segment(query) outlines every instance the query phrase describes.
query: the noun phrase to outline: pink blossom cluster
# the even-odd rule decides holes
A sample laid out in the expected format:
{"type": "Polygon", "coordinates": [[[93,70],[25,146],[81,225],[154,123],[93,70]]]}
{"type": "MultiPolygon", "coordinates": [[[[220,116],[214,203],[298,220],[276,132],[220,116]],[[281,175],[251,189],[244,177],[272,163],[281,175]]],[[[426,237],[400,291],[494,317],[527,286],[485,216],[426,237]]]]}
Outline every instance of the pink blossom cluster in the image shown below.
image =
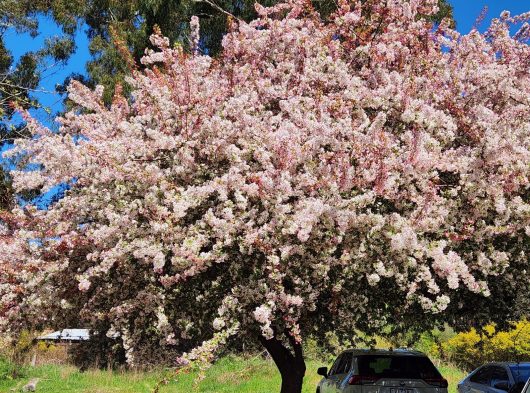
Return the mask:
{"type": "MultiPolygon", "coordinates": [[[[148,52],[142,62],[149,67],[127,80],[134,90],[129,100],[118,93],[109,108],[101,100],[101,88],[94,91],[74,81],[69,87],[70,97],[77,107],[60,118],[61,129],[55,133],[30,124],[35,138],[17,141],[10,155],[23,153],[42,166],[41,172],[13,171],[17,191],[76,180],[65,197],[45,211],[29,210],[21,220],[32,220],[39,225],[15,227],[0,239],[1,268],[11,272],[0,281],[0,319],[3,329],[25,308],[76,297],[75,308],[88,324],[110,318],[116,331],[121,331],[132,363],[136,344],[141,339],[136,318],[147,321],[167,344],[189,346],[193,339],[205,342],[187,357],[210,359],[210,353],[234,333],[273,337],[286,333],[298,342],[310,334],[370,332],[391,324],[397,326],[424,312],[426,320],[458,314],[464,303],[489,294],[491,280],[528,280],[520,272],[528,267],[530,232],[530,47],[510,34],[510,25],[530,18],[502,15],[483,35],[477,31],[462,36],[443,23],[436,27],[419,16],[435,13],[437,1],[342,1],[336,13],[324,22],[306,1],[291,1],[271,8],[257,7],[260,18],[248,24],[242,22],[223,39],[223,52],[216,60],[198,53],[188,54],[157,34],[151,39],[160,49],[148,52]],[[40,239],[40,247],[29,247],[29,239],[40,239]]],[[[194,18],[192,40],[194,51],[198,44],[198,24],[194,18]]],[[[60,318],[54,307],[39,318],[60,318]]],[[[33,324],[34,311],[25,311],[24,323],[33,324]]]]}

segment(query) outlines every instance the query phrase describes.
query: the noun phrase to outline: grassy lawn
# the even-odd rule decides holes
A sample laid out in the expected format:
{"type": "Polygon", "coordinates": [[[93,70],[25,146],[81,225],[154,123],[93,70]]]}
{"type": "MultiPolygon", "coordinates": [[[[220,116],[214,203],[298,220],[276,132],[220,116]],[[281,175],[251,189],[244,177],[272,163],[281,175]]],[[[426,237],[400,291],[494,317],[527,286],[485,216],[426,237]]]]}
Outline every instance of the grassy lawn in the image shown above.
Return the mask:
{"type": "MultiPolygon", "coordinates": [[[[71,366],[60,366],[48,365],[27,369],[25,378],[13,381],[0,381],[0,392],[7,393],[14,388],[18,391],[31,378],[41,378],[36,392],[52,393],[152,393],[158,381],[167,378],[169,384],[161,386],[159,392],[186,393],[194,392],[229,393],[270,393],[279,392],[280,377],[273,363],[259,358],[246,359],[238,358],[222,358],[208,370],[205,379],[195,384],[195,375],[189,374],[176,376],[171,372],[117,372],[93,370],[81,373],[71,366]]],[[[321,377],[316,374],[316,369],[323,364],[315,361],[308,361],[303,393],[314,393],[317,384],[321,377]]],[[[463,372],[455,368],[447,366],[440,366],[439,368],[444,377],[448,379],[450,384],[449,393],[456,393],[456,383],[464,376],[463,372]]]]}

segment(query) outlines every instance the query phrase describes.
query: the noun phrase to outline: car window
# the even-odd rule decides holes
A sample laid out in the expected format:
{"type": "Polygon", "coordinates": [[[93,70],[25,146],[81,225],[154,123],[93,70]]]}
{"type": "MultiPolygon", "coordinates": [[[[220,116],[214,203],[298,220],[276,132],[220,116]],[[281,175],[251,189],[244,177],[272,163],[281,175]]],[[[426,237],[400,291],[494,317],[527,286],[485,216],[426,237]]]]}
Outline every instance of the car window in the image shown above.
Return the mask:
{"type": "MultiPolygon", "coordinates": [[[[522,392],[526,382],[518,381],[510,388],[509,393],[520,393],[522,392]]],[[[527,388],[526,393],[530,393],[530,389],[529,391],[527,388]]]]}
{"type": "Polygon", "coordinates": [[[507,371],[504,367],[497,366],[493,366],[492,368],[491,366],[490,379],[490,386],[492,387],[497,383],[503,381],[509,382],[509,379],[507,371]]]}
{"type": "Polygon", "coordinates": [[[472,382],[485,385],[489,385],[490,383],[491,377],[490,379],[491,372],[490,374],[491,368],[488,366],[486,366],[481,368],[472,375],[469,380],[472,382]]]}
{"type": "Polygon", "coordinates": [[[512,365],[511,364],[510,369],[515,381],[518,382],[526,383],[526,382],[530,377],[530,364],[526,363],[521,363],[519,364],[512,365]]]}
{"type": "Polygon", "coordinates": [[[523,392],[523,387],[528,386],[527,382],[530,378],[530,363],[518,363],[509,366],[512,375],[515,382],[513,386],[511,387],[510,392],[511,393],[530,393],[530,388],[523,392]]]}
{"type": "Polygon", "coordinates": [[[345,354],[340,354],[333,364],[330,370],[328,375],[331,376],[337,374],[337,372],[336,372],[341,361],[344,355],[345,354]]]}
{"type": "Polygon", "coordinates": [[[526,383],[522,390],[522,393],[530,393],[530,378],[526,383]]]}
{"type": "Polygon", "coordinates": [[[348,373],[351,369],[353,357],[353,353],[346,353],[342,356],[341,360],[338,365],[336,372],[336,374],[343,374],[348,373]]]}
{"type": "Polygon", "coordinates": [[[358,357],[357,363],[359,368],[359,374],[365,376],[372,376],[380,378],[399,378],[422,379],[436,379],[442,377],[436,368],[428,358],[423,356],[397,355],[363,355],[358,357]]]}

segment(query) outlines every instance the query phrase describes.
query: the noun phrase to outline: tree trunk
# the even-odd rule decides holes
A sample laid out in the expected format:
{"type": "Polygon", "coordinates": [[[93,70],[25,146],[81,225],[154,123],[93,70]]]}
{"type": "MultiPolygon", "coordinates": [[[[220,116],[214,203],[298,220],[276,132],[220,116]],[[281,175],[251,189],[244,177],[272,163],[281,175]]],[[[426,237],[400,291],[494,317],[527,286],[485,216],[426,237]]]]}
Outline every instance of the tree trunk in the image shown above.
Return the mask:
{"type": "Polygon", "coordinates": [[[259,339],[262,344],[267,350],[273,359],[281,375],[282,379],[281,389],[280,393],[301,393],[302,389],[303,379],[305,374],[306,368],[301,344],[296,342],[291,336],[287,334],[292,351],[284,346],[281,341],[274,337],[269,340],[265,339],[263,336],[259,336],[259,339]]]}

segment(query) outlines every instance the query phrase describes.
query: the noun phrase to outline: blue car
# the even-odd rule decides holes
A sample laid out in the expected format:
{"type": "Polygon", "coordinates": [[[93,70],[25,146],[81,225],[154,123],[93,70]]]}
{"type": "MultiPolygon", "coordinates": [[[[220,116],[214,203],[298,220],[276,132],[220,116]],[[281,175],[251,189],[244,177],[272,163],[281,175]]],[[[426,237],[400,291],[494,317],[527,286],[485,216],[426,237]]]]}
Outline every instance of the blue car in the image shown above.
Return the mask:
{"type": "Polygon", "coordinates": [[[527,381],[530,379],[530,362],[495,362],[486,364],[478,368],[471,373],[463,380],[458,385],[458,393],[522,393],[524,387],[528,391],[527,381]]]}

